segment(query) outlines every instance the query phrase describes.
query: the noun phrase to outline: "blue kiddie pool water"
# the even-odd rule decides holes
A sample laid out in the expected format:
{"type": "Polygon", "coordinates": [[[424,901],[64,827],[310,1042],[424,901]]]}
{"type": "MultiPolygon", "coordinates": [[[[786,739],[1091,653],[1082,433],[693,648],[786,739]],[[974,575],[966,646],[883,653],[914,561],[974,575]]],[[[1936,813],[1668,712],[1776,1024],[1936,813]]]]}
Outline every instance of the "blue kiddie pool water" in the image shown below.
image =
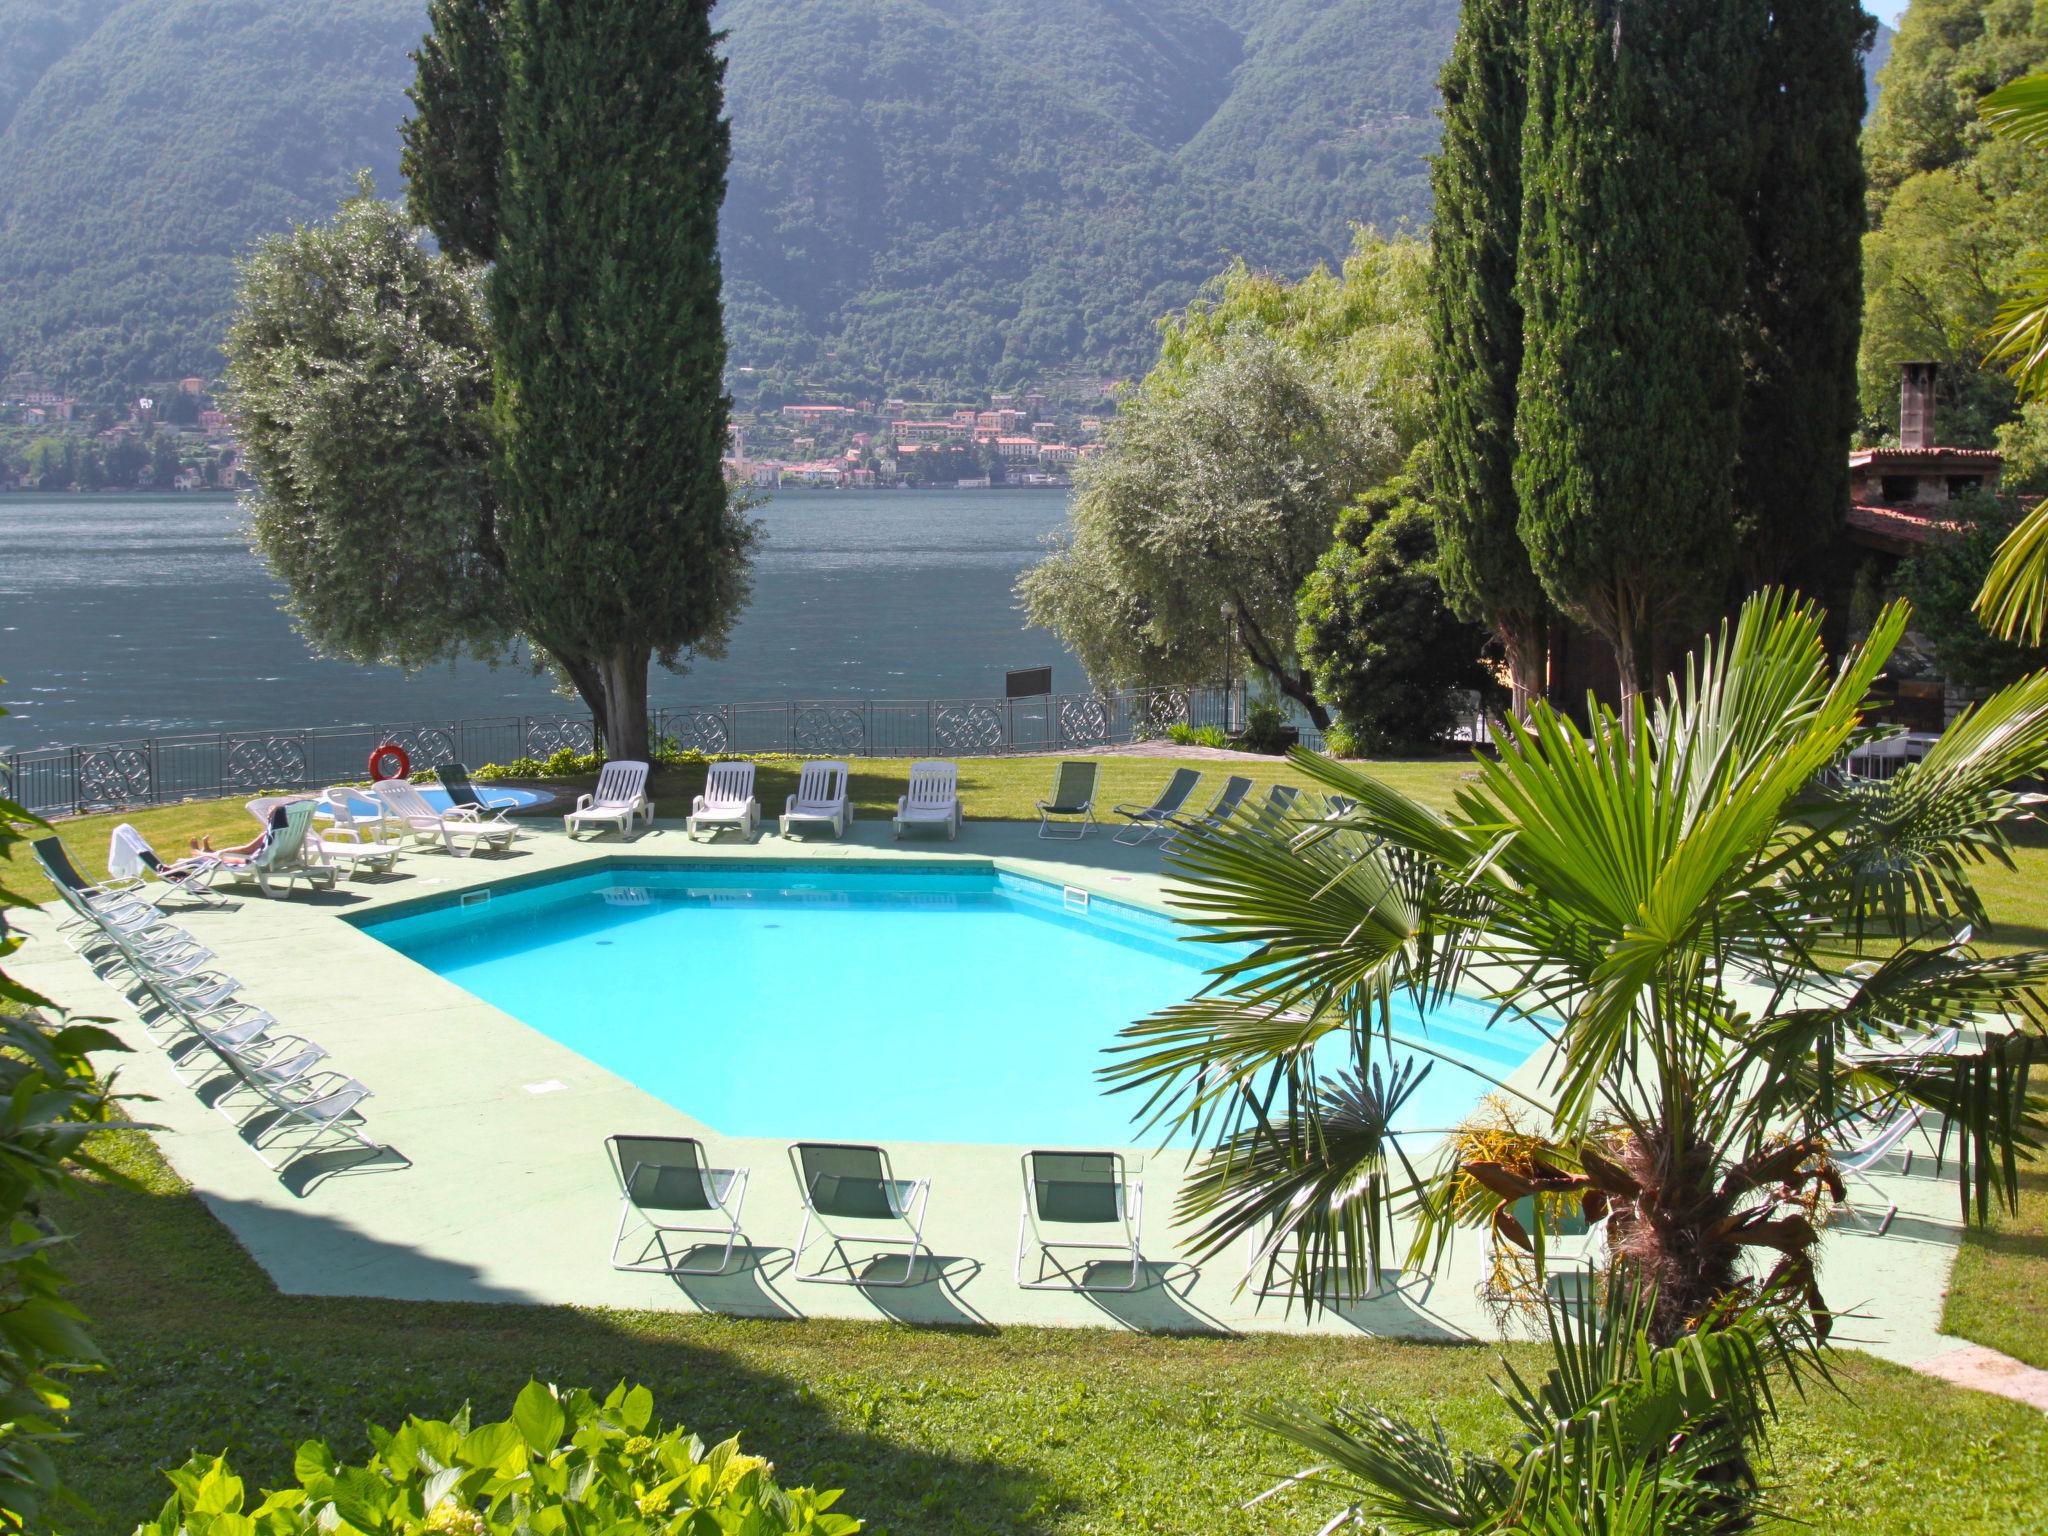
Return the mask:
{"type": "MultiPolygon", "coordinates": [[[[367,933],[719,1132],[729,1135],[847,1140],[1127,1146],[1155,1140],[1132,1125],[1136,1094],[1105,1095],[1096,1074],[1122,1026],[1195,994],[1217,948],[1184,941],[1168,919],[1098,898],[1081,907],[1056,886],[1001,873],[723,866],[620,867],[362,924],[367,933]]],[[[1454,1051],[1490,1077],[1506,1077],[1542,1043],[1536,1030],[1459,999],[1421,1020],[1411,1015],[1395,1028],[1454,1051]]],[[[1440,1060],[1400,1119],[1410,1129],[1440,1129],[1460,1122],[1492,1085],[1474,1073],[1440,1060]]]]}
{"type": "MultiPolygon", "coordinates": [[[[483,799],[494,806],[506,801],[516,814],[556,798],[549,792],[482,784],[475,786],[483,799]]],[[[348,791],[348,807],[350,815],[359,819],[371,819],[379,815],[380,807],[367,791],[348,791]]],[[[445,811],[452,805],[448,793],[440,787],[417,786],[424,800],[438,811],[445,811]]]]}

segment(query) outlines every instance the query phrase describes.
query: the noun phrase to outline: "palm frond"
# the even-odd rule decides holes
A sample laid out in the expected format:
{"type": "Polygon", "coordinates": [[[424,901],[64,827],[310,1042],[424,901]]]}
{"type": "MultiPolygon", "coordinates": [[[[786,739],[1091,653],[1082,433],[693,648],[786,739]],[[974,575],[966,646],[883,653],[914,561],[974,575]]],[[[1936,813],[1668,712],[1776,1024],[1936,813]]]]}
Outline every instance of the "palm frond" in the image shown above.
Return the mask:
{"type": "Polygon", "coordinates": [[[2048,145],[2048,74],[2034,74],[2011,81],[1981,99],[1978,104],[1980,117],[2002,136],[2039,147],[2048,145]]]}
{"type": "Polygon", "coordinates": [[[2048,622],[2048,502],[2043,502],[2025,517],[2002,541],[1973,607],[1987,629],[2002,638],[2032,646],[2041,645],[2048,622]]]}
{"type": "Polygon", "coordinates": [[[2048,1145],[2048,1097],[2033,1087],[2032,1073],[2048,1065],[2048,1039],[2030,1029],[1988,1035],[1977,1049],[1871,1063],[1863,1070],[1872,1081],[1893,1089],[1944,1117],[1943,1141],[1952,1133],[1956,1136],[1958,1190],[1965,1221],[1974,1209],[1977,1221],[1986,1221],[1994,1196],[2009,1210],[2015,1205],[2020,1187],[2019,1155],[2048,1145]]]}
{"type": "Polygon", "coordinates": [[[1987,362],[2003,364],[2023,400],[2040,400],[2048,390],[2048,262],[2036,260],[2021,269],[2014,286],[2005,296],[1985,333],[1987,362]]]}

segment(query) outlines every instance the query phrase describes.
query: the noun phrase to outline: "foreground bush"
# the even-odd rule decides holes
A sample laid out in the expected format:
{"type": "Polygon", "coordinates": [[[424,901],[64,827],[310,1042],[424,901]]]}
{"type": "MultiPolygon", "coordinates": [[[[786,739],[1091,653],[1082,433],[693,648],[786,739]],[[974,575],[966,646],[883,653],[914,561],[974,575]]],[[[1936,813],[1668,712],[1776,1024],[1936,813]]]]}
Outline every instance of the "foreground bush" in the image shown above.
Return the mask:
{"type": "Polygon", "coordinates": [[[663,1430],[653,1420],[653,1395],[644,1387],[617,1387],[601,1402],[585,1389],[565,1392],[530,1381],[506,1421],[472,1425],[467,1407],[449,1423],[411,1418],[394,1433],[372,1428],[373,1456],[363,1465],[340,1465],[326,1444],[314,1439],[299,1446],[293,1468],[298,1483],[251,1499],[224,1457],[198,1456],[168,1476],[176,1489],[154,1521],[138,1526],[136,1536],[306,1536],[353,1530],[372,1536],[554,1536],[571,1532],[631,1536],[849,1536],[861,1522],[829,1511],[839,1493],[779,1488],[765,1459],[741,1454],[734,1438],[709,1449],[680,1427],[663,1430]]]}

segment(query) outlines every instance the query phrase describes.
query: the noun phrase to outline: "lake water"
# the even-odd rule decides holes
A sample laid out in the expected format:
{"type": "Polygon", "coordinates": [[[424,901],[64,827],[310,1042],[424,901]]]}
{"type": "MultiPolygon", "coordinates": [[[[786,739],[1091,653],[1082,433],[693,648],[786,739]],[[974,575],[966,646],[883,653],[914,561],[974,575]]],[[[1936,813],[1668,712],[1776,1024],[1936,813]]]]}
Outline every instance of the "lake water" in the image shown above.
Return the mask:
{"type": "MultiPolygon", "coordinates": [[[[461,664],[410,675],[315,657],[280,608],[282,590],[244,540],[240,510],[230,496],[0,496],[0,678],[0,750],[178,732],[556,711],[570,706],[524,670],[461,664]]],[[[1011,588],[1067,516],[1064,491],[782,491],[759,511],[768,536],[757,559],[754,597],[723,660],[701,662],[680,679],[655,670],[650,687],[656,704],[717,703],[793,698],[1001,696],[1005,668],[1052,664],[1056,692],[1083,688],[1081,668],[1052,634],[1025,628],[1011,588]]]]}

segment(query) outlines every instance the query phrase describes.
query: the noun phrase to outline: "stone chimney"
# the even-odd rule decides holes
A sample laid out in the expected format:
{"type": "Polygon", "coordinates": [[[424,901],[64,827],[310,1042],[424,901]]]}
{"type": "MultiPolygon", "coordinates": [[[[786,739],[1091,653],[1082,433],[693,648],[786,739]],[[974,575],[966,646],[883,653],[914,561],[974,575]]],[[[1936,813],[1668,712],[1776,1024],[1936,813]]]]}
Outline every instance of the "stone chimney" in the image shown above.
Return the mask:
{"type": "Polygon", "coordinates": [[[1908,450],[1926,450],[1936,447],[1935,426],[1935,381],[1937,366],[1934,362],[1908,362],[1901,365],[1900,446],[1908,450]]]}

